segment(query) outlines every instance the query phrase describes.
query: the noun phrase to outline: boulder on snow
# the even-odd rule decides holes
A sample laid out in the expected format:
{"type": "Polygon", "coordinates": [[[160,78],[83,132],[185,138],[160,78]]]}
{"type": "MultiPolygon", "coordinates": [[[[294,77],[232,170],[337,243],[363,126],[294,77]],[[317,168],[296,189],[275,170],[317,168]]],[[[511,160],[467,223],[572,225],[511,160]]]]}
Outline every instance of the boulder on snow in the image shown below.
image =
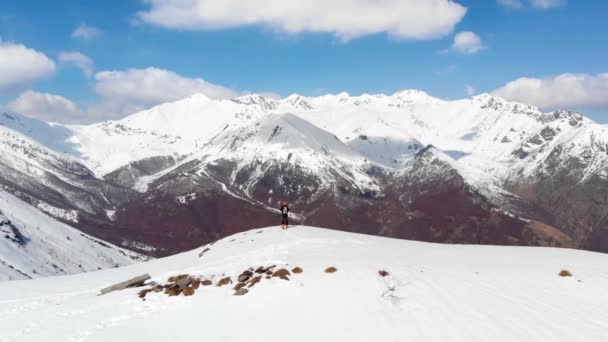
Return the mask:
{"type": "Polygon", "coordinates": [[[247,284],[243,282],[239,282],[241,283],[237,283],[233,288],[236,292],[237,291],[246,286],[247,284]]]}
{"type": "Polygon", "coordinates": [[[290,280],[288,276],[291,275],[290,271],[284,268],[281,268],[273,273],[272,276],[273,277],[277,277],[284,280],[290,280]]]}
{"type": "Polygon", "coordinates": [[[143,289],[145,290],[141,290],[138,294],[138,297],[144,299],[148,293],[152,291],[152,289],[143,289]]]}
{"type": "Polygon", "coordinates": [[[191,278],[188,276],[187,276],[177,280],[175,283],[181,290],[184,290],[191,282],[191,278]]]}
{"type": "Polygon", "coordinates": [[[184,296],[191,296],[195,293],[195,289],[191,287],[186,287],[182,292],[184,296]]]}
{"type": "Polygon", "coordinates": [[[248,293],[248,290],[245,288],[241,288],[235,292],[234,295],[237,296],[242,296],[248,293]]]}
{"type": "Polygon", "coordinates": [[[255,273],[260,274],[268,273],[272,273],[272,268],[273,270],[276,266],[277,265],[273,265],[271,266],[266,267],[262,266],[259,266],[255,271],[255,273]]]}
{"type": "Polygon", "coordinates": [[[249,281],[249,283],[248,287],[250,288],[254,286],[261,281],[262,277],[260,275],[253,278],[249,281]]]}
{"type": "Polygon", "coordinates": [[[338,270],[336,269],[338,268],[331,266],[325,269],[325,273],[334,273],[338,270]]]}
{"type": "Polygon", "coordinates": [[[218,282],[216,286],[219,287],[232,283],[232,281],[230,277],[227,277],[223,278],[218,282]]]}
{"type": "Polygon", "coordinates": [[[189,275],[187,274],[180,274],[182,275],[172,276],[168,278],[168,282],[176,283],[180,280],[185,278],[189,278],[189,275]]]}
{"type": "Polygon", "coordinates": [[[111,292],[122,290],[129,288],[143,286],[145,282],[152,278],[147,274],[146,274],[128,280],[120,283],[115,284],[100,290],[100,295],[104,295],[111,292]]]}
{"type": "Polygon", "coordinates": [[[180,288],[176,285],[175,284],[170,286],[165,289],[165,293],[169,296],[177,296],[182,292],[180,288]]]}
{"type": "Polygon", "coordinates": [[[292,273],[297,274],[302,273],[303,271],[303,269],[299,267],[296,267],[292,269],[292,273]]]}
{"type": "Polygon", "coordinates": [[[244,271],[240,276],[239,274],[238,281],[241,282],[246,282],[250,279],[253,274],[254,273],[248,270],[246,271],[244,271]]]}

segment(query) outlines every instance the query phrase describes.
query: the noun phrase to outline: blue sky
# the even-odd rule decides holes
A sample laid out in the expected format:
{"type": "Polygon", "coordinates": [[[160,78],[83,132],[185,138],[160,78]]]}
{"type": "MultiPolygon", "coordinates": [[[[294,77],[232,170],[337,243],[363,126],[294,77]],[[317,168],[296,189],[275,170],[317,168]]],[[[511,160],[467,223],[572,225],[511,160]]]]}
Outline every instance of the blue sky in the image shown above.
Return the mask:
{"type": "Polygon", "coordinates": [[[605,24],[608,2],[602,0],[570,1],[560,0],[381,0],[385,9],[363,9],[364,0],[342,0],[339,8],[325,1],[299,1],[249,0],[262,13],[276,10],[279,14],[269,19],[251,9],[215,0],[36,1],[32,0],[3,0],[0,4],[0,73],[15,73],[3,84],[0,80],[0,102],[10,109],[45,119],[80,122],[120,117],[132,111],[185,96],[194,91],[208,92],[211,97],[228,97],[247,92],[263,92],[284,96],[294,93],[313,95],[346,91],[350,93],[390,93],[409,88],[421,89],[441,98],[460,98],[483,92],[492,92],[510,99],[534,104],[548,110],[558,108],[581,110],[599,122],[608,122],[608,29],[605,24]],[[38,70],[21,62],[11,64],[8,47],[51,60],[52,66],[44,65],[38,70]],[[414,16],[408,15],[417,4],[435,2],[426,9],[414,16]],[[199,5],[171,18],[185,4],[199,5]],[[312,4],[304,10],[298,8],[302,3],[312,4]]]}

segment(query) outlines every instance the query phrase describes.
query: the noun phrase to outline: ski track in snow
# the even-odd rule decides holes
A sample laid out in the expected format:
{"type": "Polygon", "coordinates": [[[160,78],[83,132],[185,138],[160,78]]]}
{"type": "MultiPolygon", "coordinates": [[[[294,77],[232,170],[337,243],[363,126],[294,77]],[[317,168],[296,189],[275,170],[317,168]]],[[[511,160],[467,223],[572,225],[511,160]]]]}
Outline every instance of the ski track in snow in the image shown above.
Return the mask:
{"type": "Polygon", "coordinates": [[[438,245],[373,237],[299,226],[285,232],[275,227],[237,234],[191,252],[123,268],[80,275],[0,283],[0,342],[25,341],[188,341],[194,339],[217,341],[318,341],[322,340],[381,341],[606,341],[608,326],[608,295],[605,290],[608,285],[607,255],[588,252],[542,248],[438,245]],[[163,294],[149,294],[144,302],[136,296],[138,289],[130,289],[97,297],[100,288],[137,274],[150,273],[155,281],[162,282],[169,276],[183,273],[200,274],[216,280],[224,274],[234,277],[246,268],[259,265],[301,266],[305,273],[292,276],[289,282],[276,279],[264,280],[243,297],[234,297],[229,287],[203,287],[192,297],[168,297],[163,294]],[[563,278],[556,274],[563,268],[571,270],[575,277],[563,278]],[[329,265],[339,269],[334,275],[322,272],[329,265]],[[391,273],[384,279],[377,274],[380,268],[391,273]],[[203,248],[211,249],[201,257],[197,256],[203,248]]]}

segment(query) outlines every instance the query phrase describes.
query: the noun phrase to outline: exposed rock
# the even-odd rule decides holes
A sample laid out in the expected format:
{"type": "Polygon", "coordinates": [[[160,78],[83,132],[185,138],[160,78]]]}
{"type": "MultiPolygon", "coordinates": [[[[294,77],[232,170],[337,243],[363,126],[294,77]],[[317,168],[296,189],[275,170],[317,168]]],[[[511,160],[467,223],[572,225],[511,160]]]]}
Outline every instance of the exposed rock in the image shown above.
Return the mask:
{"type": "Polygon", "coordinates": [[[249,291],[245,288],[241,288],[235,292],[234,295],[237,296],[242,296],[248,293],[249,291]]]}
{"type": "Polygon", "coordinates": [[[524,159],[529,156],[530,153],[526,151],[521,147],[520,148],[512,152],[512,154],[520,158],[520,159],[524,159]]]}
{"type": "Polygon", "coordinates": [[[540,135],[535,135],[535,136],[529,139],[528,142],[529,142],[536,145],[540,145],[544,143],[544,141],[540,135]]]}
{"type": "Polygon", "coordinates": [[[226,277],[224,278],[223,278],[218,282],[216,286],[219,287],[230,284],[232,283],[232,279],[230,277],[226,277]]]}
{"type": "Polygon", "coordinates": [[[152,278],[147,274],[145,274],[117,284],[101,289],[100,294],[102,295],[115,291],[123,290],[127,288],[143,286],[145,282],[152,278]]]}
{"type": "Polygon", "coordinates": [[[238,281],[241,282],[246,282],[250,279],[253,274],[251,271],[244,271],[240,276],[239,274],[238,281]]]}
{"type": "Polygon", "coordinates": [[[187,288],[183,289],[182,294],[183,292],[184,296],[191,296],[195,293],[195,289],[191,287],[185,287],[187,288]]]}
{"type": "Polygon", "coordinates": [[[189,277],[183,277],[185,278],[181,278],[176,281],[176,285],[179,286],[180,289],[183,290],[191,283],[191,278],[189,277]]]}
{"type": "Polygon", "coordinates": [[[272,276],[273,277],[277,277],[284,280],[290,280],[288,276],[291,275],[290,271],[284,268],[281,268],[273,273],[272,276]]]}
{"type": "Polygon", "coordinates": [[[247,284],[243,282],[239,282],[241,283],[237,283],[233,288],[236,292],[237,291],[242,288],[246,286],[247,284]]]}
{"type": "Polygon", "coordinates": [[[211,249],[209,248],[205,248],[204,250],[199,253],[199,257],[201,257],[207,252],[211,249]]]}
{"type": "Polygon", "coordinates": [[[253,278],[249,281],[249,283],[248,287],[250,288],[254,286],[261,281],[262,277],[263,276],[257,276],[253,278]]]}
{"type": "Polygon", "coordinates": [[[299,267],[295,267],[292,269],[292,273],[297,274],[302,273],[303,271],[303,269],[299,267]]]}
{"type": "Polygon", "coordinates": [[[168,282],[176,282],[182,279],[189,277],[189,275],[187,274],[180,274],[182,275],[172,276],[168,278],[168,282]]]}
{"type": "Polygon", "coordinates": [[[266,267],[262,266],[258,267],[255,271],[255,273],[259,274],[268,273],[268,272],[272,273],[272,268],[273,270],[276,266],[277,265],[274,265],[266,267]]]}
{"type": "Polygon", "coordinates": [[[544,128],[543,129],[540,133],[544,140],[548,141],[553,140],[553,139],[557,133],[555,130],[548,126],[544,128]]]}
{"type": "Polygon", "coordinates": [[[327,273],[335,273],[337,270],[337,268],[332,266],[327,268],[326,268],[324,272],[327,273]]]}
{"type": "Polygon", "coordinates": [[[182,292],[178,285],[171,285],[165,289],[165,294],[167,294],[169,296],[177,296],[182,292]]]}
{"type": "Polygon", "coordinates": [[[146,290],[141,290],[138,294],[139,298],[145,298],[148,293],[152,291],[152,289],[144,289],[146,290]]]}

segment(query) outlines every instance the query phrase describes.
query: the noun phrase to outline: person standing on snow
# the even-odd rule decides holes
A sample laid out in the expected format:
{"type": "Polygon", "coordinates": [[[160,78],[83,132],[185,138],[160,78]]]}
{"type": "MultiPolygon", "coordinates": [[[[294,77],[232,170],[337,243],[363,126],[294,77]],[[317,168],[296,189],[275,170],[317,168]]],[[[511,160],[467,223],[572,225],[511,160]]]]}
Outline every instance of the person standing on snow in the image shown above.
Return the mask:
{"type": "Polygon", "coordinates": [[[284,230],[288,228],[288,219],[290,208],[289,210],[289,205],[287,201],[283,201],[282,205],[280,209],[282,220],[281,228],[284,230]]]}

